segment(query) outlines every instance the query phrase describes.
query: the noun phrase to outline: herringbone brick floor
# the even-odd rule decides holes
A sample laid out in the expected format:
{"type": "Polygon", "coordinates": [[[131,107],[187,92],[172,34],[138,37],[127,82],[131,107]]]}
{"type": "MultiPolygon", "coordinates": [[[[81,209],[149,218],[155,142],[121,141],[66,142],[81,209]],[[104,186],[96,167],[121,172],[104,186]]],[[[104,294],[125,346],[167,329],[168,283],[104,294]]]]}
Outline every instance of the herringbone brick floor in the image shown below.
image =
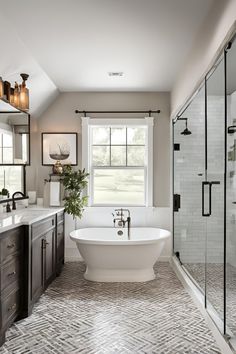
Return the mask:
{"type": "Polygon", "coordinates": [[[206,324],[204,319],[183,287],[168,263],[158,263],[156,267],[157,276],[155,280],[145,283],[100,283],[90,282],[83,279],[83,273],[86,266],[82,263],[66,263],[62,273],[46,291],[34,308],[33,314],[28,318],[14,324],[7,332],[7,341],[1,349],[0,354],[10,353],[15,354],[79,353],[86,354],[137,354],[141,353],[154,354],[215,354],[220,352],[211,333],[206,324]]]}

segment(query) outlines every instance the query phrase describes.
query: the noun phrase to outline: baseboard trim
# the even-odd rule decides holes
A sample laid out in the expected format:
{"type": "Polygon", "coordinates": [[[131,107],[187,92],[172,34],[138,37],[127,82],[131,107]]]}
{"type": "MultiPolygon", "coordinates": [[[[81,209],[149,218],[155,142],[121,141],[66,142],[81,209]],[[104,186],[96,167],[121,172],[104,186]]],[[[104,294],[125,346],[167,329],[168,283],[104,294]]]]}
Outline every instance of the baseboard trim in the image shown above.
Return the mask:
{"type": "Polygon", "coordinates": [[[158,260],[160,262],[170,262],[171,261],[171,257],[170,256],[166,256],[162,255],[164,256],[160,256],[158,260]]]}
{"type": "Polygon", "coordinates": [[[80,257],[79,256],[75,257],[77,256],[67,256],[69,257],[65,257],[65,261],[66,263],[69,262],[67,263],[72,262],[79,262],[84,260],[80,257]]]}

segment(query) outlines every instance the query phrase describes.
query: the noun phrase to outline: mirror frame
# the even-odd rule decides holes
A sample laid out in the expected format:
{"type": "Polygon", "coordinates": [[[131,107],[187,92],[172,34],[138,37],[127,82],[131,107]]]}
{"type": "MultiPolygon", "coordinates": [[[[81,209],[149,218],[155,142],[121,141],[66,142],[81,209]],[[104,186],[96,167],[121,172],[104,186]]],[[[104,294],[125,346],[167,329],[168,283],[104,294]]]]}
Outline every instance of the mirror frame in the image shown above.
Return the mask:
{"type": "Polygon", "coordinates": [[[28,112],[15,107],[9,103],[10,102],[3,98],[0,98],[0,101],[2,101],[7,104],[8,104],[9,108],[9,111],[1,111],[0,109],[0,114],[3,113],[9,113],[13,114],[22,113],[26,114],[28,116],[29,138],[28,158],[28,162],[24,164],[22,163],[11,163],[13,164],[7,163],[0,163],[0,166],[30,166],[31,164],[31,123],[31,117],[29,113],[28,112]],[[10,109],[11,107],[12,109],[11,111],[10,109]]]}

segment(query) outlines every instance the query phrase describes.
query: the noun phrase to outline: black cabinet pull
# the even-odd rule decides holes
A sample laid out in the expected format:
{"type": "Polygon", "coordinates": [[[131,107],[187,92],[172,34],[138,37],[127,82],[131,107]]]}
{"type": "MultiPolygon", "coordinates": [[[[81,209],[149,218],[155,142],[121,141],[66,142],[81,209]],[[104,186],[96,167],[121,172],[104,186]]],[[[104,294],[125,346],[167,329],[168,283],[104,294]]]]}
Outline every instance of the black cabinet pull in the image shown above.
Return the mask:
{"type": "Polygon", "coordinates": [[[42,248],[45,249],[47,245],[51,244],[44,239],[42,241],[42,248]]]}
{"type": "Polygon", "coordinates": [[[9,272],[8,277],[10,277],[16,274],[16,271],[14,271],[10,273],[9,272]]]}

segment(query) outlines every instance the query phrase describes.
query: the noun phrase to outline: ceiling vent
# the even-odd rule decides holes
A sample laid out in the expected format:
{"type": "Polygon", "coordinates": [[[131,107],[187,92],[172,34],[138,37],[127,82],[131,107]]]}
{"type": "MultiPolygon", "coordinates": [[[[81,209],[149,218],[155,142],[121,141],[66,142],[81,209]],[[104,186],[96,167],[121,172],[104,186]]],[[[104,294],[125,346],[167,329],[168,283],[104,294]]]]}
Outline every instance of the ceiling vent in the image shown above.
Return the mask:
{"type": "Polygon", "coordinates": [[[108,72],[108,75],[111,77],[122,77],[124,73],[122,72],[108,72]]]}

